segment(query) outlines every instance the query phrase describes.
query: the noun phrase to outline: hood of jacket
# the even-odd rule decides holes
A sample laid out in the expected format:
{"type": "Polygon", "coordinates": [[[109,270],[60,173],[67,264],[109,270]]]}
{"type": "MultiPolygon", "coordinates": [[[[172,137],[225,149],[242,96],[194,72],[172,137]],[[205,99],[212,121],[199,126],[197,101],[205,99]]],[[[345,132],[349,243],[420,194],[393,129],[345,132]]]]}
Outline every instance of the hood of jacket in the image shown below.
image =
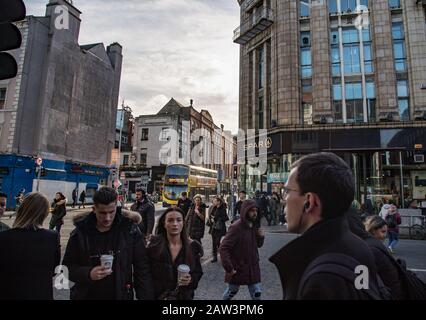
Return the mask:
{"type": "MultiPolygon", "coordinates": [[[[247,223],[248,221],[247,216],[249,211],[254,208],[257,208],[258,210],[259,211],[259,207],[256,201],[254,200],[246,200],[242,202],[241,207],[240,214],[240,218],[242,222],[247,223]]],[[[258,212],[259,215],[260,212],[258,212]]]]}

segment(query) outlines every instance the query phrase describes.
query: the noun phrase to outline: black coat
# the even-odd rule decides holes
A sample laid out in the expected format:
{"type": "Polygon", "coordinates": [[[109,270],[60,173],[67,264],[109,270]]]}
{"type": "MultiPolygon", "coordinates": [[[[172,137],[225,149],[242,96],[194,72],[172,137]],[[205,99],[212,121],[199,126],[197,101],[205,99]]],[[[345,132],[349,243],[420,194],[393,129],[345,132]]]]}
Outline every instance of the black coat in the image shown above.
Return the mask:
{"type": "Polygon", "coordinates": [[[131,210],[134,211],[138,212],[141,216],[142,217],[142,221],[139,225],[139,227],[141,231],[144,235],[152,234],[155,222],[155,207],[153,203],[151,202],[146,198],[142,201],[143,202],[137,201],[131,206],[131,210]]]}
{"type": "Polygon", "coordinates": [[[178,291],[177,298],[179,300],[189,300],[193,299],[194,293],[203,274],[200,259],[203,254],[202,245],[197,241],[191,241],[190,246],[192,262],[186,261],[186,253],[184,248],[181,249],[173,264],[171,255],[166,241],[162,235],[153,237],[147,248],[147,251],[149,258],[154,287],[154,293],[155,299],[161,299],[161,297],[165,292],[175,290],[177,286],[178,276],[177,267],[181,264],[186,264],[190,266],[191,284],[186,287],[180,287],[178,291]]]}
{"type": "Polygon", "coordinates": [[[350,229],[353,233],[365,241],[369,247],[374,257],[378,274],[383,282],[389,289],[393,300],[399,300],[405,298],[401,284],[402,282],[396,263],[397,263],[387,250],[383,243],[370,235],[365,229],[361,221],[360,215],[354,210],[351,210],[347,213],[347,217],[350,229]]]}
{"type": "Polygon", "coordinates": [[[53,300],[53,285],[52,281],[56,266],[60,265],[60,249],[59,236],[57,232],[43,229],[34,230],[28,229],[12,229],[0,233],[0,300],[53,300]]]}
{"type": "Polygon", "coordinates": [[[224,204],[219,207],[213,207],[209,218],[209,228],[210,226],[209,232],[210,234],[220,236],[225,236],[227,231],[225,222],[229,220],[229,218],[226,211],[226,207],[224,204]]]}
{"type": "Polygon", "coordinates": [[[182,200],[181,197],[178,201],[177,206],[179,208],[183,211],[185,216],[183,217],[185,218],[190,208],[191,208],[192,202],[189,198],[187,198],[184,200],[182,200]]]}
{"type": "Polygon", "coordinates": [[[275,264],[279,272],[283,290],[283,298],[289,300],[311,300],[329,299],[346,300],[355,300],[367,298],[361,290],[357,290],[354,284],[349,283],[340,276],[328,273],[319,273],[312,275],[306,283],[303,290],[300,290],[301,280],[305,271],[312,261],[320,256],[330,253],[338,253],[347,255],[358,261],[360,265],[366,266],[369,270],[370,282],[377,284],[377,273],[374,258],[366,243],[358,237],[353,234],[349,229],[346,217],[342,217],[320,221],[308,229],[303,235],[286,245],[271,257],[270,261],[275,264]]]}
{"type": "MultiPolygon", "coordinates": [[[[114,254],[113,270],[115,293],[111,293],[118,300],[133,300],[134,296],[132,288],[135,288],[137,299],[152,299],[153,297],[151,274],[144,241],[141,233],[137,225],[130,220],[122,216],[118,208],[113,224],[109,232],[109,244],[114,254]]],[[[96,217],[93,212],[86,217],[76,222],[76,228],[71,234],[66,250],[62,264],[68,267],[70,280],[76,284],[71,290],[71,300],[80,300],[87,299],[90,291],[96,281],[90,280],[90,271],[96,266],[100,265],[100,255],[108,252],[101,252],[102,249],[93,245],[93,240],[96,235],[96,217]]]]}
{"type": "MultiPolygon", "coordinates": [[[[205,220],[202,220],[195,212],[195,204],[192,204],[189,210],[185,220],[187,231],[189,236],[193,239],[202,239],[204,235],[205,229],[205,220]]],[[[206,213],[206,205],[203,203],[201,203],[199,210],[201,214],[205,219],[206,213]]]]}
{"type": "Polygon", "coordinates": [[[65,203],[60,205],[57,205],[56,202],[53,202],[52,206],[53,210],[51,213],[51,217],[50,224],[51,227],[63,225],[64,223],[63,218],[65,217],[66,213],[66,207],[65,203]]]}

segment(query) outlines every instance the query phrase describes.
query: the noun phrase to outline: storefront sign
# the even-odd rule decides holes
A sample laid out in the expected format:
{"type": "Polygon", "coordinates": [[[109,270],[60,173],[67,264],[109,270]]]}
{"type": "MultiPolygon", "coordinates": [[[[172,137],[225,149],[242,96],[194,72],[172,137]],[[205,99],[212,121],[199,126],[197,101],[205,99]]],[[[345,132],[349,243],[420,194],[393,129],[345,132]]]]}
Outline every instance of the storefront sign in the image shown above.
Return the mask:
{"type": "Polygon", "coordinates": [[[269,173],[267,178],[267,182],[270,183],[286,183],[288,179],[288,176],[289,174],[285,172],[281,172],[277,173],[269,173]]]}
{"type": "Polygon", "coordinates": [[[268,137],[268,138],[261,140],[260,141],[248,144],[245,145],[245,149],[246,151],[252,149],[266,148],[265,147],[268,149],[272,147],[272,139],[268,137]]]}

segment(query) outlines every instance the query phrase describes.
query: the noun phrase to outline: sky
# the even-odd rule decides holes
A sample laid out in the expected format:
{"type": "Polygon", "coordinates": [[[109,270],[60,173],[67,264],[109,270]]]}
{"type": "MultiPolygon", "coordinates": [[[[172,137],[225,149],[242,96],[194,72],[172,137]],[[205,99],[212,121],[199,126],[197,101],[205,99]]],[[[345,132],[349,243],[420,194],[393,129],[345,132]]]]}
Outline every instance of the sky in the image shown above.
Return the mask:
{"type": "MultiPolygon", "coordinates": [[[[79,41],[80,45],[103,42],[105,46],[118,41],[123,47],[124,60],[121,81],[119,105],[123,101],[133,109],[134,116],[157,113],[172,97],[187,107],[191,98],[194,100],[194,107],[199,111],[204,108],[209,111],[217,125],[224,124],[225,129],[237,134],[238,126],[239,49],[239,45],[232,43],[233,31],[239,24],[239,7],[236,0],[73,0],[74,5],[82,12],[82,22],[79,41]]],[[[27,15],[44,16],[47,0],[24,0],[27,8],[27,15]]]]}

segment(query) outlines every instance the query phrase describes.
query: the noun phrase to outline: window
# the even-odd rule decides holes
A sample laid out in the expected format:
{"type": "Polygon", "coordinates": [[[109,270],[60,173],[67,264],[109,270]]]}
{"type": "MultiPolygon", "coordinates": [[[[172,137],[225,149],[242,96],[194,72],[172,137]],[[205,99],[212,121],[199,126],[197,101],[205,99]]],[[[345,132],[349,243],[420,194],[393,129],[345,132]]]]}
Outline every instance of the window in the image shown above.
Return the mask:
{"type": "Polygon", "coordinates": [[[170,128],[166,127],[164,128],[162,128],[161,135],[161,140],[163,141],[170,140],[170,138],[168,136],[168,129],[170,128]]]}
{"type": "Polygon", "coordinates": [[[341,11],[344,12],[354,12],[356,8],[357,4],[356,5],[356,0],[341,0],[341,11]]]}
{"type": "Polygon", "coordinates": [[[332,14],[336,14],[338,13],[338,9],[337,0],[329,0],[328,3],[329,13],[332,14]]]}
{"type": "Polygon", "coordinates": [[[332,70],[332,75],[335,76],[339,76],[340,74],[340,51],[338,46],[332,46],[331,52],[332,70]]]}
{"type": "Polygon", "coordinates": [[[6,94],[6,88],[0,88],[0,109],[4,109],[5,108],[6,94]]]}
{"type": "Polygon", "coordinates": [[[395,67],[396,71],[406,71],[406,58],[404,34],[403,24],[401,23],[393,23],[392,26],[392,31],[393,43],[395,62],[395,67]]]}
{"type": "Polygon", "coordinates": [[[258,121],[259,121],[258,128],[260,129],[264,129],[264,99],[263,97],[259,97],[258,106],[258,112],[259,116],[258,121]]]}
{"type": "Polygon", "coordinates": [[[311,49],[309,48],[303,48],[301,51],[301,69],[302,77],[304,78],[308,78],[312,76],[312,68],[311,53],[311,49]]]}
{"type": "Polygon", "coordinates": [[[376,108],[375,85],[374,81],[370,80],[367,80],[366,85],[366,93],[367,103],[368,121],[371,122],[375,122],[376,120],[376,108]]]}
{"type": "Polygon", "coordinates": [[[408,97],[409,97],[408,85],[407,80],[401,80],[397,82],[397,87],[398,103],[400,119],[402,121],[408,121],[410,117],[409,114],[409,101],[408,97]]]}
{"type": "Polygon", "coordinates": [[[360,122],[364,122],[363,111],[363,103],[362,84],[357,82],[355,83],[346,83],[345,87],[346,99],[347,122],[349,123],[360,122]]]}
{"type": "Polygon", "coordinates": [[[389,6],[391,9],[396,8],[400,8],[401,6],[400,0],[389,0],[389,6]]]}
{"type": "Polygon", "coordinates": [[[361,73],[360,58],[360,48],[359,44],[346,44],[343,49],[344,53],[344,71],[345,75],[357,74],[361,73]]]}
{"type": "Polygon", "coordinates": [[[300,54],[301,66],[301,74],[302,78],[308,78],[312,77],[312,64],[311,49],[310,32],[301,32],[300,35],[300,44],[301,50],[300,54]]]}
{"type": "Polygon", "coordinates": [[[304,103],[302,104],[303,120],[303,124],[307,124],[309,125],[313,124],[313,111],[312,104],[310,103],[304,103]]]}
{"type": "Polygon", "coordinates": [[[146,166],[147,162],[147,154],[145,153],[141,153],[140,158],[140,164],[146,166]]]}
{"type": "Polygon", "coordinates": [[[148,139],[148,128],[143,128],[142,130],[141,137],[141,141],[147,141],[148,139]]]}
{"type": "Polygon", "coordinates": [[[333,84],[333,90],[332,88],[333,94],[333,103],[334,115],[336,123],[343,123],[342,103],[342,86],[339,82],[339,84],[333,84]]]}
{"type": "Polygon", "coordinates": [[[305,18],[310,16],[310,0],[301,0],[300,3],[300,17],[305,18]]]}
{"type": "Polygon", "coordinates": [[[364,59],[365,73],[370,73],[374,72],[373,61],[372,56],[371,43],[364,43],[364,59]]]}
{"type": "Polygon", "coordinates": [[[343,42],[344,44],[349,43],[358,43],[359,41],[359,34],[357,29],[355,28],[344,28],[343,30],[342,28],[343,38],[343,42]]]}
{"type": "Polygon", "coordinates": [[[125,166],[129,165],[129,155],[124,155],[123,158],[123,165],[125,166]]]}
{"type": "Polygon", "coordinates": [[[262,47],[258,49],[258,74],[259,72],[258,77],[259,81],[258,85],[258,89],[262,89],[264,86],[264,81],[265,78],[264,71],[265,70],[264,65],[265,61],[264,56],[264,48],[262,47]]]}

